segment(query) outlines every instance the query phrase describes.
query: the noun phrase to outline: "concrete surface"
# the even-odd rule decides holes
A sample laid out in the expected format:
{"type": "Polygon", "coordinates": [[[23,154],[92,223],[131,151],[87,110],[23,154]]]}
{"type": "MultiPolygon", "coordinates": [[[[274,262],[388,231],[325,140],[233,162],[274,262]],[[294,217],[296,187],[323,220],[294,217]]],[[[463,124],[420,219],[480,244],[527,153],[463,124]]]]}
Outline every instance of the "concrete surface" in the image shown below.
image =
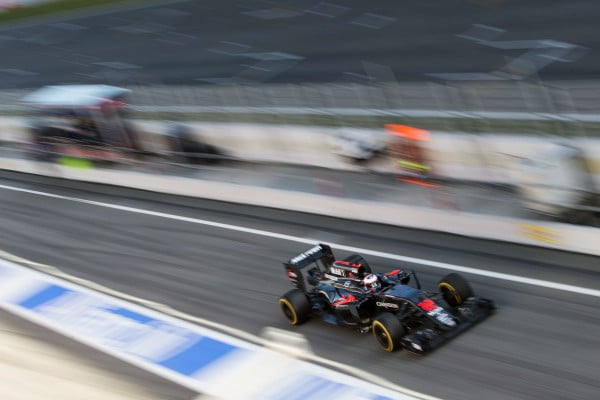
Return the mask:
{"type": "Polygon", "coordinates": [[[76,343],[53,332],[0,310],[0,397],[4,400],[35,400],[50,399],[73,400],[108,400],[193,400],[197,394],[89,348],[76,343]]]}

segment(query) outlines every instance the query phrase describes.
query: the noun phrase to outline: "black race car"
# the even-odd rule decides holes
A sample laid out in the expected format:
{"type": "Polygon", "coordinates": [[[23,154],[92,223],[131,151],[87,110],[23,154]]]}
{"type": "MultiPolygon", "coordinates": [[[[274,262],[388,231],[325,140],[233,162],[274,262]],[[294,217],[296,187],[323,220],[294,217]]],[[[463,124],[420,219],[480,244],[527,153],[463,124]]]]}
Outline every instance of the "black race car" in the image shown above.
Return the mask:
{"type": "Polygon", "coordinates": [[[296,288],[285,293],[279,300],[282,311],[292,325],[298,325],[313,317],[317,317],[328,323],[356,329],[363,334],[371,331],[384,350],[390,352],[404,348],[412,352],[421,354],[433,349],[445,341],[484,319],[495,310],[492,300],[475,297],[468,282],[458,274],[450,273],[438,282],[438,292],[423,291],[414,271],[395,270],[384,274],[373,274],[369,265],[360,255],[352,255],[343,260],[336,260],[329,245],[319,244],[284,263],[287,276],[296,288]]]}

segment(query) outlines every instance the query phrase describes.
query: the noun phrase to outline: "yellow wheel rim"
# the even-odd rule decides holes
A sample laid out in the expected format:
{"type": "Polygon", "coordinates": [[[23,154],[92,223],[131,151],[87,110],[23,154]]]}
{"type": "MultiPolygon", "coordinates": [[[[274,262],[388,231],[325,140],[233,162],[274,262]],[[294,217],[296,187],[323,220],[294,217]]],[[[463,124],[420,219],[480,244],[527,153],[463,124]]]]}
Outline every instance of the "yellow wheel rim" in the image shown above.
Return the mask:
{"type": "Polygon", "coordinates": [[[440,290],[445,289],[449,291],[453,296],[456,301],[457,305],[462,303],[462,299],[460,295],[458,293],[453,286],[445,282],[441,282],[439,285],[440,290]]]}
{"type": "Polygon", "coordinates": [[[394,351],[394,344],[391,336],[389,332],[385,326],[381,322],[377,321],[373,321],[372,326],[372,330],[375,337],[379,343],[383,345],[381,338],[385,337],[387,340],[387,345],[383,346],[384,350],[390,352],[394,351]],[[378,330],[380,330],[380,335],[378,335],[378,330]]]}
{"type": "Polygon", "coordinates": [[[291,325],[295,325],[299,322],[298,321],[297,315],[294,308],[290,302],[286,299],[282,297],[279,301],[280,304],[284,313],[288,319],[291,325]]]}

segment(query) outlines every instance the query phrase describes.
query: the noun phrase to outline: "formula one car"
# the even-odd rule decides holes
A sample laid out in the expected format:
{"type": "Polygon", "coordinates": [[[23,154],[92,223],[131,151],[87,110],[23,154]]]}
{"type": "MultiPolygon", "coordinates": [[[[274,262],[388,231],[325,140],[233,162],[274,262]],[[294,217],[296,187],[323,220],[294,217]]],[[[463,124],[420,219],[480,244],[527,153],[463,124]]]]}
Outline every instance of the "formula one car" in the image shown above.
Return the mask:
{"type": "Polygon", "coordinates": [[[285,293],[279,301],[283,313],[292,325],[299,325],[314,316],[328,323],[355,329],[362,333],[372,332],[377,341],[385,351],[392,352],[403,348],[418,354],[426,353],[490,315],[496,308],[491,300],[475,297],[468,282],[458,274],[450,273],[438,282],[438,292],[423,291],[414,271],[394,270],[384,274],[374,274],[366,260],[356,253],[343,260],[336,260],[329,245],[320,244],[283,263],[289,280],[296,288],[285,293]]]}

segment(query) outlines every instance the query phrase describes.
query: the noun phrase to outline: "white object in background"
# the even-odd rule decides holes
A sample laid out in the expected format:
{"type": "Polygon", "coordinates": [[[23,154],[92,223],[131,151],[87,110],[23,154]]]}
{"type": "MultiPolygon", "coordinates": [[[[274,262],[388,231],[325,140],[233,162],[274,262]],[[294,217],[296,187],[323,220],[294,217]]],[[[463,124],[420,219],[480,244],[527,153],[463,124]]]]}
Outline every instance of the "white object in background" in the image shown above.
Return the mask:
{"type": "Polygon", "coordinates": [[[567,218],[570,213],[578,207],[588,205],[596,195],[593,180],[582,150],[571,144],[555,142],[546,144],[538,153],[528,158],[521,158],[514,165],[515,182],[523,198],[524,205],[534,211],[555,216],[559,218],[567,218]]]}
{"type": "Polygon", "coordinates": [[[375,130],[367,129],[342,128],[330,135],[330,142],[336,154],[347,157],[356,161],[365,161],[370,159],[378,153],[383,151],[386,147],[385,135],[375,130]]]}

